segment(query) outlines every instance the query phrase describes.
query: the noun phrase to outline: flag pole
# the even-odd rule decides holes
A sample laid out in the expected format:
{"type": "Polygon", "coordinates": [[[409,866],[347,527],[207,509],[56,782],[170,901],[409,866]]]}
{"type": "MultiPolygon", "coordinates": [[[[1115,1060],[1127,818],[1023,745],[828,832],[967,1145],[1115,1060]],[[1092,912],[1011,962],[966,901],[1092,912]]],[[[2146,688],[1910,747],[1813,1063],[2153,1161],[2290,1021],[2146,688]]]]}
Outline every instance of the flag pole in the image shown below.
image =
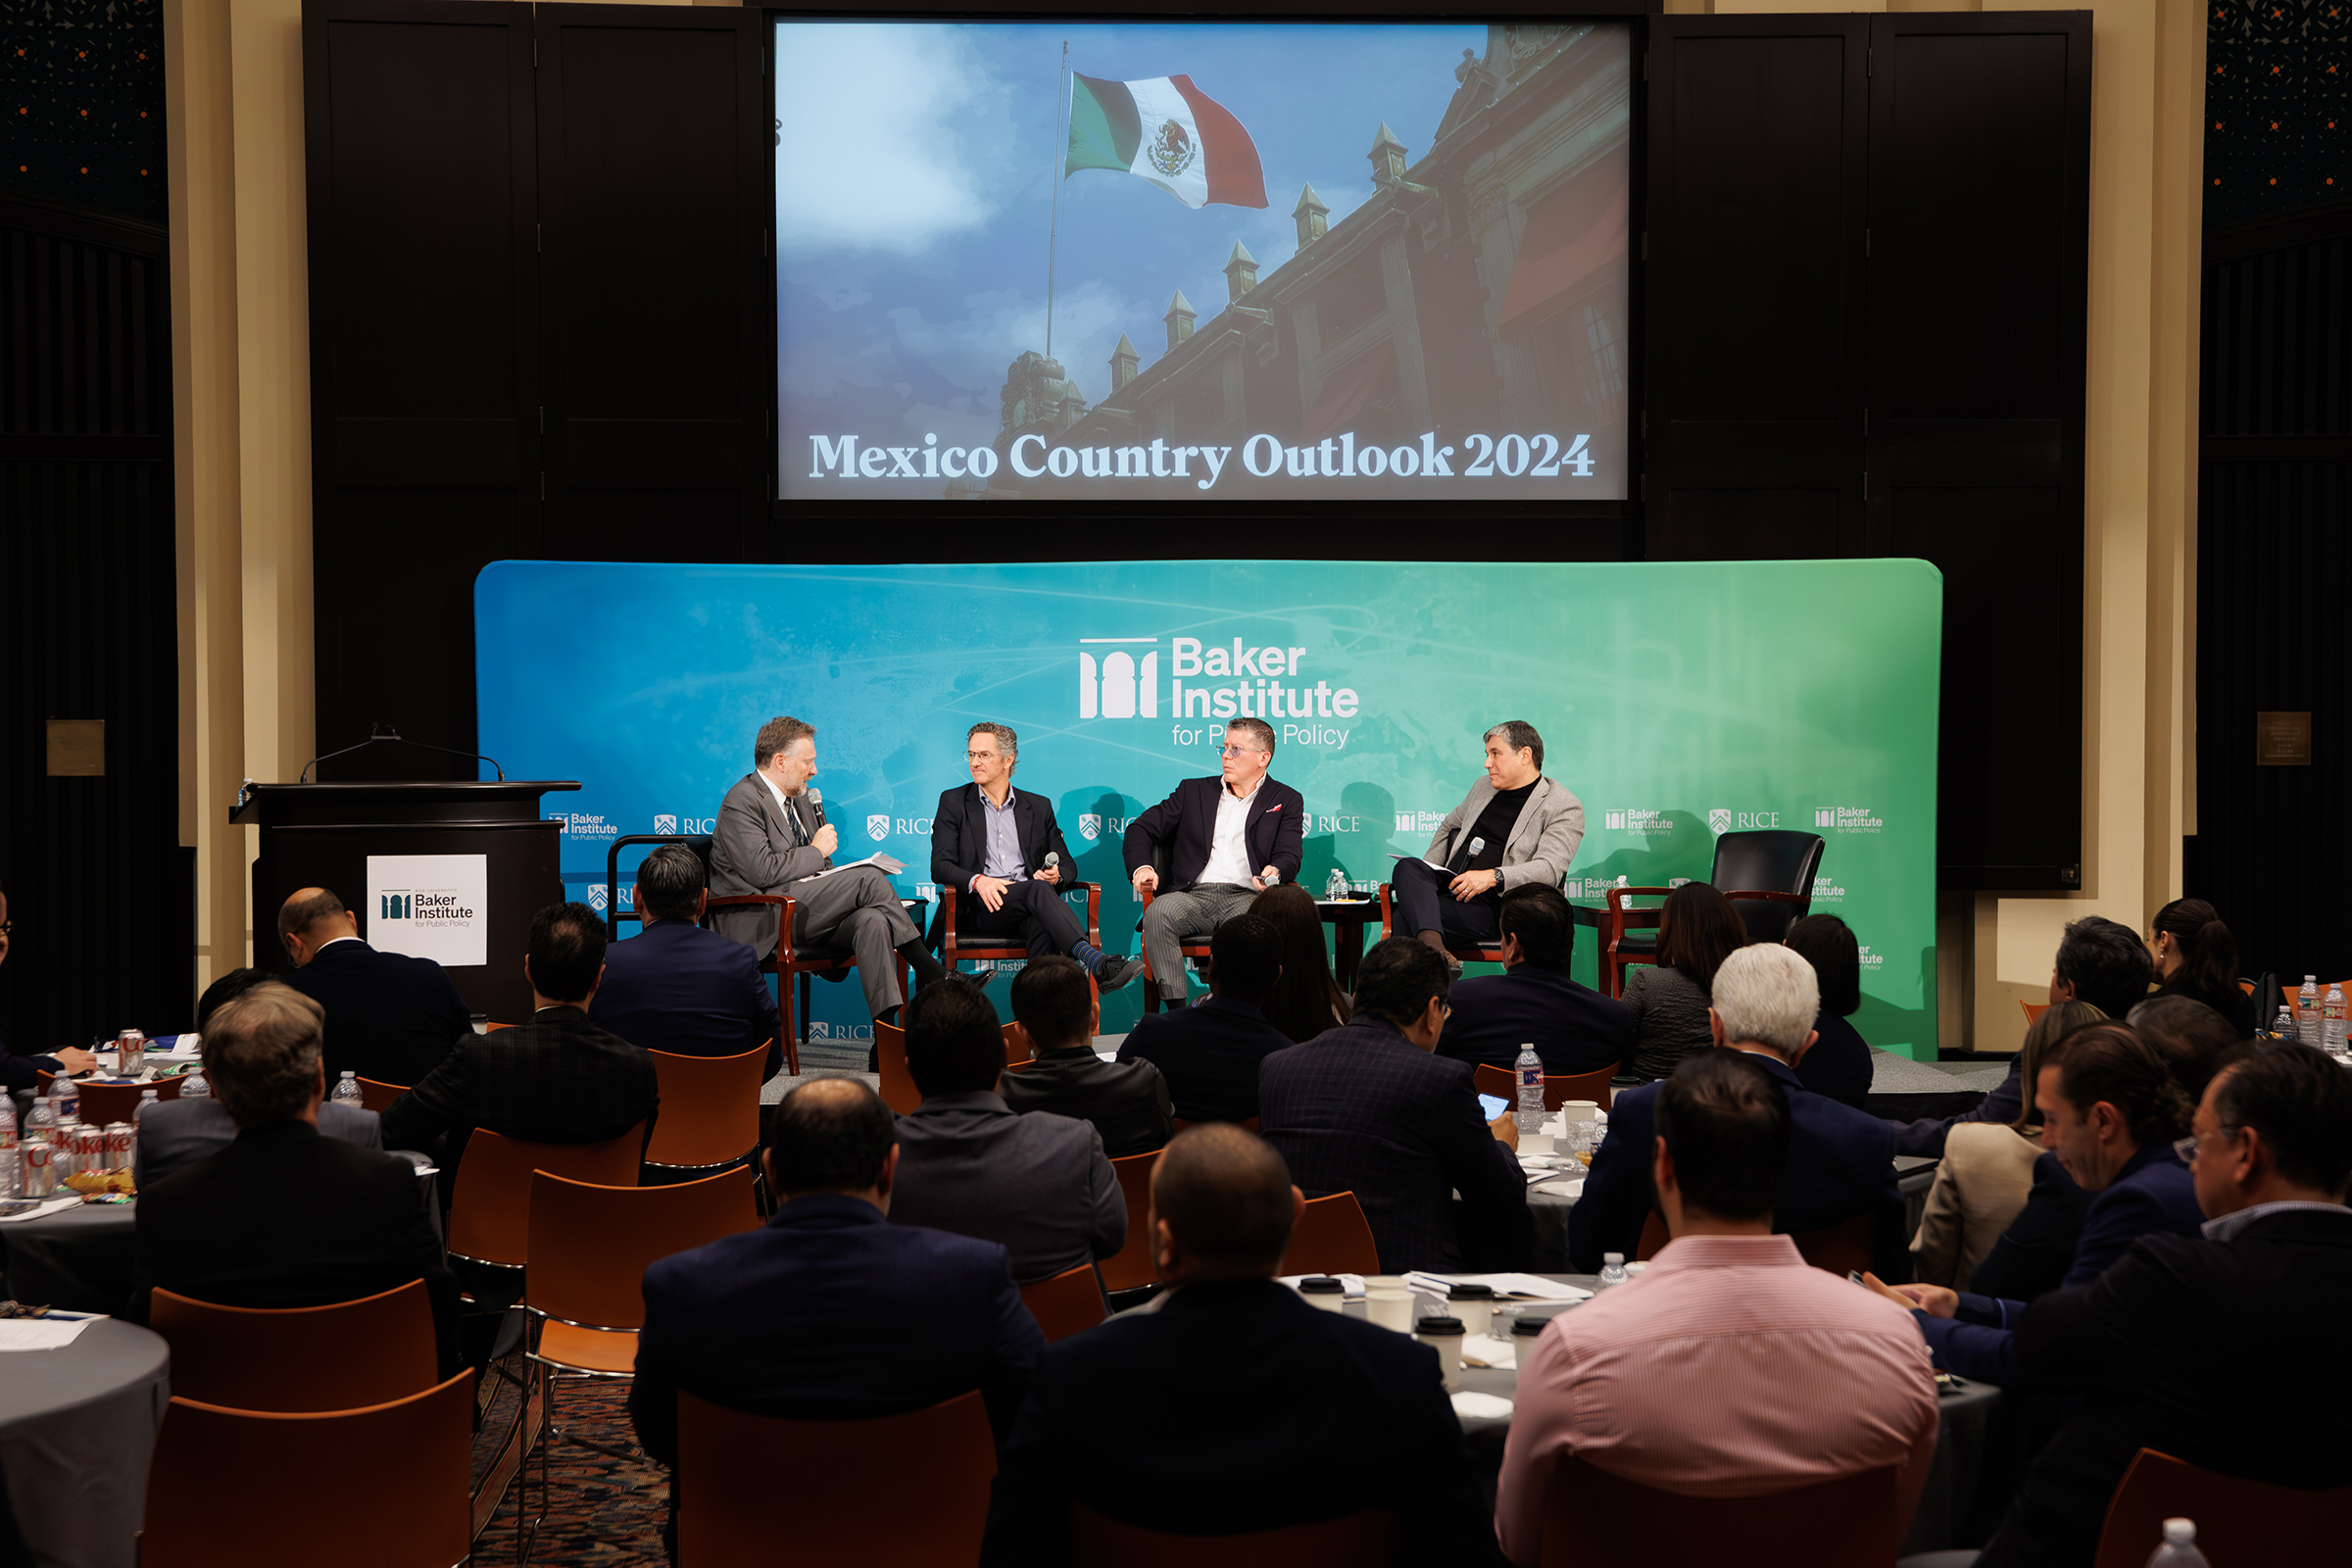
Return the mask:
{"type": "Polygon", "coordinates": [[[1054,270],[1057,240],[1059,195],[1064,180],[1066,157],[1066,118],[1069,95],[1068,48],[1066,38],[1062,43],[1054,152],[1053,212],[1049,245],[1049,280],[1045,358],[1051,360],[1054,319],[1054,270]]]}

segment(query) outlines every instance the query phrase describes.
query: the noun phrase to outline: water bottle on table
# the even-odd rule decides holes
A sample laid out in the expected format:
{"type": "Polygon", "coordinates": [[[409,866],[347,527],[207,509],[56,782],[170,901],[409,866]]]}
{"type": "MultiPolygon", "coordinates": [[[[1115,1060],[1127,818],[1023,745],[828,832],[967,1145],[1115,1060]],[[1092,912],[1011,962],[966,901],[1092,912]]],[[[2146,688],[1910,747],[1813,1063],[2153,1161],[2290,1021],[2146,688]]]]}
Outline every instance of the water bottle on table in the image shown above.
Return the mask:
{"type": "Polygon", "coordinates": [[[14,1109],[13,1097],[0,1091],[0,1200],[18,1197],[19,1169],[18,1127],[14,1109]]]}
{"type": "Polygon", "coordinates": [[[1599,1287],[1606,1288],[1626,1283],[1630,1278],[1624,1254],[1620,1252],[1606,1252],[1604,1256],[1604,1266],[1598,1277],[1599,1287]]]}
{"type": "Polygon", "coordinates": [[[2330,1055],[2342,1056],[2346,1053],[2347,1035],[2346,999],[2340,982],[2328,986],[2323,1004],[2323,1046],[2330,1055]]]}
{"type": "Polygon", "coordinates": [[[354,1070],[341,1071],[339,1080],[331,1093],[331,1101],[359,1108],[363,1102],[363,1095],[354,1070]]]}
{"type": "Polygon", "coordinates": [[[2298,1039],[2298,1031],[2291,1009],[2282,1003],[2271,1029],[2273,1036],[2282,1041],[2292,1042],[2298,1039]]]}
{"type": "Polygon", "coordinates": [[[51,1107],[60,1125],[77,1122],[79,1105],[78,1087],[68,1073],[61,1071],[52,1080],[51,1107]]]}
{"type": "Polygon", "coordinates": [[[1348,880],[1345,871],[1335,866],[1328,877],[1325,892],[1325,901],[1340,901],[1348,898],[1349,891],[1348,880]]]}
{"type": "Polygon", "coordinates": [[[211,1098],[209,1083],[204,1074],[199,1064],[191,1067],[182,1079],[178,1098],[183,1100],[211,1098]]]}
{"type": "Polygon", "coordinates": [[[2208,1560],[2194,1544],[2196,1531],[2193,1520],[2177,1517],[2163,1521],[2163,1541],[2147,1561],[2147,1568],[2210,1568],[2208,1560]]]}
{"type": "Polygon", "coordinates": [[[2298,1037],[2303,1044],[2317,1048],[2322,1047],[2323,1039],[2320,995],[2315,976],[2306,974],[2298,996],[2297,1015],[2298,1037]]]}
{"type": "Polygon", "coordinates": [[[1517,1081],[1517,1101],[1515,1120],[1518,1131],[1523,1134],[1540,1132],[1545,1119],[1544,1073],[1542,1060],[1533,1045],[1525,1043],[1513,1066],[1517,1081]]]}
{"type": "Polygon", "coordinates": [[[124,1158],[124,1168],[135,1168],[139,1139],[143,1136],[143,1123],[150,1111],[160,1104],[160,1091],[153,1089],[144,1089],[141,1093],[140,1102],[134,1109],[131,1121],[132,1130],[130,1151],[124,1158]]]}

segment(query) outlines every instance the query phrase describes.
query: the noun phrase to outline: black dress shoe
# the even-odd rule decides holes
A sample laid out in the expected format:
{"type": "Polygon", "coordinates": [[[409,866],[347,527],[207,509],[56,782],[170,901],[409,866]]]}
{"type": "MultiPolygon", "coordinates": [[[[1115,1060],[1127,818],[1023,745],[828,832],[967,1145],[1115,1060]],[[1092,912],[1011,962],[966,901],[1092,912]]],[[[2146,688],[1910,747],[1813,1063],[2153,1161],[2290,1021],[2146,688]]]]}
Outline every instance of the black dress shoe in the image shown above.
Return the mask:
{"type": "Polygon", "coordinates": [[[1121,988],[1137,978],[1143,971],[1144,966],[1140,958],[1105,956],[1100,965],[1096,976],[1100,992],[1108,993],[1121,988]]]}

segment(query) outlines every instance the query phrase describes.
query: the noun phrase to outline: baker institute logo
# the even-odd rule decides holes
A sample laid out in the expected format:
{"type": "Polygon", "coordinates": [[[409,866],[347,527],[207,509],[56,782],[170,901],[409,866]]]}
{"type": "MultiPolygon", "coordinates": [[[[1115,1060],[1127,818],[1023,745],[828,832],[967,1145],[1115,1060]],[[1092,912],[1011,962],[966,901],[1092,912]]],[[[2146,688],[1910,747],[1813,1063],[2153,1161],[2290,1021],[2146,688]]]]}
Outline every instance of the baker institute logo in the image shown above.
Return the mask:
{"type": "MultiPolygon", "coordinates": [[[[1079,656],[1079,718],[1158,717],[1157,684],[1159,656],[1155,647],[1138,658],[1123,648],[1101,656],[1082,651],[1079,656]]],[[[1081,638],[1083,645],[1156,645],[1157,638],[1081,638]]]]}
{"type": "Polygon", "coordinates": [[[387,921],[425,923],[468,922],[474,918],[474,909],[464,904],[459,889],[444,887],[380,892],[378,918],[387,921]]]}
{"type": "Polygon", "coordinates": [[[876,842],[883,842],[890,836],[892,820],[888,814],[869,814],[866,819],[866,830],[870,839],[876,842]]]}
{"type": "Polygon", "coordinates": [[[1672,834],[1674,827],[1673,819],[1665,812],[1657,809],[1629,808],[1603,810],[1603,830],[1628,832],[1646,837],[1672,834]]]}
{"type": "Polygon", "coordinates": [[[1843,834],[1880,834],[1884,827],[1884,818],[1868,808],[1831,807],[1815,808],[1813,813],[1814,827],[1843,834]]]}

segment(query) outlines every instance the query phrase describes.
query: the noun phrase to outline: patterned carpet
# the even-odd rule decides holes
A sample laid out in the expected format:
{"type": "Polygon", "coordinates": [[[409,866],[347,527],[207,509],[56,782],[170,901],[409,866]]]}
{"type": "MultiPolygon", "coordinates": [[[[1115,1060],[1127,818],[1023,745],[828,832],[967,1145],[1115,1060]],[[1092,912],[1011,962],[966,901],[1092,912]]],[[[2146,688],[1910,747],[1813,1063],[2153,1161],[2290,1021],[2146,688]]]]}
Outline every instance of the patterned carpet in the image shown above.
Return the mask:
{"type": "MultiPolygon", "coordinates": [[[[546,1522],[538,1532],[529,1561],[544,1568],[666,1568],[668,1558],[660,1536],[668,1508],[667,1472],[650,1461],[623,1461],[572,1443],[557,1443],[550,1450],[546,1522]]],[[[626,1411],[628,1381],[564,1384],[557,1396],[556,1414],[565,1427],[590,1440],[616,1448],[634,1448],[635,1436],[626,1411]]],[[[512,1487],[476,1545],[474,1563],[484,1566],[514,1562],[525,1482],[532,1513],[541,1511],[540,1462],[535,1455],[512,1487]]],[[[496,1396],[476,1445],[476,1468],[488,1465],[512,1412],[513,1391],[503,1389],[496,1396]]]]}

